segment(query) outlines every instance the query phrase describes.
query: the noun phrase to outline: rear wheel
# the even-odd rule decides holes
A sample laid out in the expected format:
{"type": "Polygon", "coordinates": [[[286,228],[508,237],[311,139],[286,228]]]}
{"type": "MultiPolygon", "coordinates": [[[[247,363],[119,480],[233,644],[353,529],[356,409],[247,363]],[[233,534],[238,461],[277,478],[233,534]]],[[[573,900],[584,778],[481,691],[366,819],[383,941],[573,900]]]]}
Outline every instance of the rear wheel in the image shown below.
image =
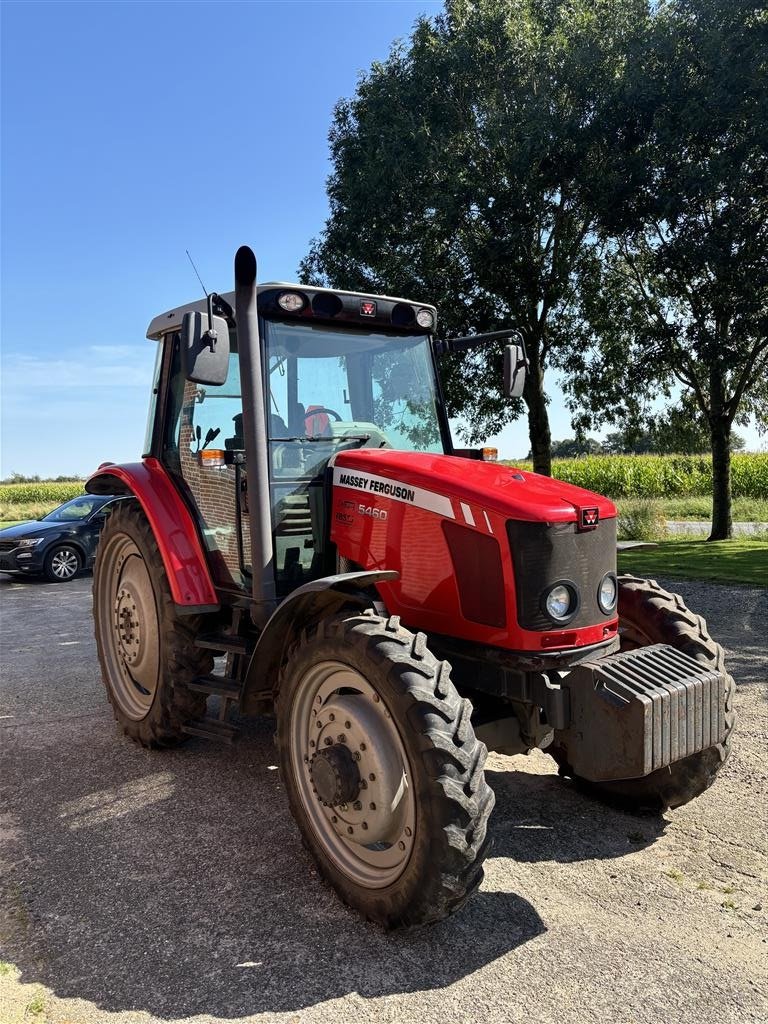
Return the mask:
{"type": "Polygon", "coordinates": [[[180,618],[176,613],[164,567],[151,527],[137,502],[124,501],[115,508],[102,531],[94,568],[93,600],[97,650],[107,694],[118,721],[126,734],[146,747],[170,746],[188,739],[182,729],[185,724],[204,715],[205,697],[189,690],[184,684],[212,669],[211,655],[193,646],[200,625],[198,617],[180,618]]]}
{"type": "Polygon", "coordinates": [[[83,562],[79,551],[71,545],[56,545],[46,556],[44,564],[44,572],[47,579],[52,582],[67,582],[75,578],[82,567],[83,562]]]}
{"type": "MultiPolygon", "coordinates": [[[[683,652],[707,667],[724,673],[724,650],[709,635],[705,620],[688,609],[680,596],[664,590],[656,581],[626,575],[619,577],[618,612],[622,651],[657,644],[666,644],[683,652]]],[[[726,733],[722,742],[641,778],[599,783],[580,781],[589,791],[635,807],[659,810],[681,806],[698,796],[710,786],[730,753],[732,732],[736,721],[733,706],[735,687],[734,679],[726,673],[725,698],[726,733]]],[[[558,764],[561,774],[573,775],[563,748],[554,748],[550,751],[558,764]]]]}
{"type": "Polygon", "coordinates": [[[292,812],[321,872],[349,905],[386,927],[419,925],[439,920],[461,907],[483,878],[482,863],[488,847],[487,824],[495,799],[484,778],[485,746],[476,739],[470,722],[471,704],[459,696],[450,679],[448,663],[437,661],[427,648],[424,635],[409,633],[394,616],[388,619],[369,613],[335,616],[312,628],[289,654],[282,671],[277,706],[281,767],[292,812]]]}

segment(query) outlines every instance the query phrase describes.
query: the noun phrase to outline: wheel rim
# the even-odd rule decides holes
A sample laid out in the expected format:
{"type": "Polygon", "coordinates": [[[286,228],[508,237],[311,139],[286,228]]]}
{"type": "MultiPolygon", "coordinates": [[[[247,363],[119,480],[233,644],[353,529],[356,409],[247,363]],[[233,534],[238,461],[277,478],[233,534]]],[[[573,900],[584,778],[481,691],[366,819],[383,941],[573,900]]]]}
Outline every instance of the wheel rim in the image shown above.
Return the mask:
{"type": "Polygon", "coordinates": [[[99,581],[100,637],[108,669],[111,689],[122,713],[134,720],[142,720],[150,710],[157,690],[159,666],[158,620],[154,592],[145,561],[133,540],[125,534],[119,534],[109,541],[102,556],[102,570],[99,581]]]}
{"type": "Polygon", "coordinates": [[[404,872],[411,855],[415,836],[416,816],[411,767],[400,735],[381,696],[358,671],[341,663],[326,661],[311,667],[301,679],[291,708],[290,735],[291,766],[303,807],[320,846],[336,867],[361,887],[378,889],[390,885],[404,872]],[[323,760],[334,747],[340,763],[356,766],[348,768],[345,782],[354,789],[357,778],[360,790],[351,798],[345,796],[339,803],[323,802],[324,790],[318,787],[326,774],[323,760]]]}
{"type": "Polygon", "coordinates": [[[55,551],[51,559],[51,571],[56,578],[60,580],[67,580],[72,578],[77,572],[79,565],[79,561],[75,552],[71,549],[62,549],[55,551]]]}

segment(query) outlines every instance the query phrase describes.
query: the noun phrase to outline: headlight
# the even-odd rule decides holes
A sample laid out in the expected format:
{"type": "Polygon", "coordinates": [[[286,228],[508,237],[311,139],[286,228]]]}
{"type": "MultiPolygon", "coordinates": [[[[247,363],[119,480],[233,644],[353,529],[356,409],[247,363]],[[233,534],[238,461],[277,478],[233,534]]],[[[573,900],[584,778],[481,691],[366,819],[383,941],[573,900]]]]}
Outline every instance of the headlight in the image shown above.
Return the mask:
{"type": "Polygon", "coordinates": [[[416,321],[419,326],[427,329],[432,327],[434,323],[434,318],[432,312],[427,309],[419,309],[416,315],[416,321]]]}
{"type": "Polygon", "coordinates": [[[603,577],[598,590],[598,602],[601,609],[605,614],[609,614],[615,609],[617,601],[617,582],[614,573],[608,573],[603,577]]]}
{"type": "Polygon", "coordinates": [[[30,548],[35,546],[43,542],[44,538],[29,538],[27,539],[23,539],[19,541],[17,546],[21,548],[30,548]]]}
{"type": "Polygon", "coordinates": [[[543,603],[544,609],[549,617],[558,622],[565,622],[574,615],[578,607],[578,596],[574,584],[563,582],[555,585],[545,592],[543,603]]]}

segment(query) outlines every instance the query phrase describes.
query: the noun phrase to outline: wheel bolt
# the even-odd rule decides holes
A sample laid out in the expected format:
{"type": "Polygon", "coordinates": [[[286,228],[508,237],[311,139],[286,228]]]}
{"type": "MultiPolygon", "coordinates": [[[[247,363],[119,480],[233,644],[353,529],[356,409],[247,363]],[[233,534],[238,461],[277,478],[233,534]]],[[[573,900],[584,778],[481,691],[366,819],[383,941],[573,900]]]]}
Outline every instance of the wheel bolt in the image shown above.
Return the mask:
{"type": "Polygon", "coordinates": [[[336,824],[338,820],[337,816],[333,815],[331,818],[332,823],[336,824]]]}
{"type": "Polygon", "coordinates": [[[374,773],[370,773],[369,776],[369,780],[373,782],[373,780],[374,782],[376,777],[374,773]]]}
{"type": "Polygon", "coordinates": [[[351,730],[351,722],[349,721],[345,721],[345,728],[349,730],[350,728],[351,730]]]}
{"type": "Polygon", "coordinates": [[[322,722],[318,719],[317,723],[316,721],[317,728],[322,728],[322,722]]]}
{"type": "Polygon", "coordinates": [[[359,801],[355,801],[353,805],[353,809],[358,811],[362,809],[362,803],[359,801]]]}
{"type": "Polygon", "coordinates": [[[349,826],[347,829],[347,830],[350,835],[354,833],[354,831],[353,827],[349,826]]]}
{"type": "Polygon", "coordinates": [[[346,738],[345,734],[339,734],[337,738],[338,742],[340,743],[344,743],[346,742],[346,738]]]}
{"type": "Polygon", "coordinates": [[[367,748],[366,749],[366,744],[363,742],[361,742],[360,745],[360,749],[361,751],[365,751],[367,748]]]}
{"type": "Polygon", "coordinates": [[[318,704],[322,703],[322,698],[319,694],[316,698],[316,701],[318,704]]]}
{"type": "Polygon", "coordinates": [[[326,737],[324,741],[325,745],[327,746],[331,745],[333,741],[331,737],[326,737]]]}
{"type": "Polygon", "coordinates": [[[310,740],[310,747],[314,748],[315,746],[315,742],[314,740],[310,740]]]}
{"type": "Polygon", "coordinates": [[[409,837],[412,835],[412,831],[410,827],[406,827],[404,831],[405,831],[405,835],[409,837]]]}
{"type": "Polygon", "coordinates": [[[366,821],[362,822],[362,828],[363,830],[367,830],[368,829],[368,825],[366,821]]]}
{"type": "Polygon", "coordinates": [[[398,846],[401,851],[404,850],[405,850],[405,843],[401,841],[398,844],[398,846]]]}
{"type": "Polygon", "coordinates": [[[329,719],[331,722],[335,721],[335,714],[331,712],[329,715],[329,719]]]}
{"type": "Polygon", "coordinates": [[[367,783],[364,779],[360,781],[360,785],[361,789],[366,789],[368,788],[367,783]]]}
{"type": "Polygon", "coordinates": [[[374,702],[379,702],[380,700],[380,698],[378,694],[374,694],[373,697],[374,702]]]}
{"type": "Polygon", "coordinates": [[[307,755],[306,755],[303,757],[303,761],[305,764],[308,763],[309,759],[307,755]]]}
{"type": "Polygon", "coordinates": [[[376,809],[376,804],[372,802],[372,803],[369,804],[369,809],[373,811],[377,810],[376,809]]]}

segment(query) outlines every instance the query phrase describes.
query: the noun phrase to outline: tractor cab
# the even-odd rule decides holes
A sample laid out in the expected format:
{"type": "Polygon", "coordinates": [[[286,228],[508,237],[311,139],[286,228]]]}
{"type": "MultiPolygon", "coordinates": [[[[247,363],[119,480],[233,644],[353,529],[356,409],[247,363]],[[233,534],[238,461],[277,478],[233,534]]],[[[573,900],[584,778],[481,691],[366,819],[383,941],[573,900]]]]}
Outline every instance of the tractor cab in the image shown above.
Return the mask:
{"type": "Polygon", "coordinates": [[[252,589],[253,570],[248,516],[251,503],[257,502],[259,518],[268,518],[271,530],[271,566],[277,600],[303,584],[335,572],[335,554],[329,543],[327,468],[337,454],[354,448],[448,454],[454,453],[437,370],[440,343],[434,340],[435,307],[396,298],[364,295],[289,284],[269,283],[257,287],[258,360],[262,371],[262,393],[255,396],[242,386],[241,342],[234,321],[234,292],[181,307],[152,319],[147,336],[160,342],[156,376],[164,408],[154,408],[145,455],[156,457],[174,477],[196,515],[209,554],[215,585],[231,595],[252,589]],[[262,454],[248,451],[244,421],[244,402],[264,422],[268,491],[259,497],[249,482],[249,468],[262,454]],[[227,342],[217,353],[206,352],[206,364],[191,366],[190,350],[200,343],[188,333],[197,327],[202,335],[216,319],[227,342]],[[169,385],[160,389],[163,374],[169,385]]]}

